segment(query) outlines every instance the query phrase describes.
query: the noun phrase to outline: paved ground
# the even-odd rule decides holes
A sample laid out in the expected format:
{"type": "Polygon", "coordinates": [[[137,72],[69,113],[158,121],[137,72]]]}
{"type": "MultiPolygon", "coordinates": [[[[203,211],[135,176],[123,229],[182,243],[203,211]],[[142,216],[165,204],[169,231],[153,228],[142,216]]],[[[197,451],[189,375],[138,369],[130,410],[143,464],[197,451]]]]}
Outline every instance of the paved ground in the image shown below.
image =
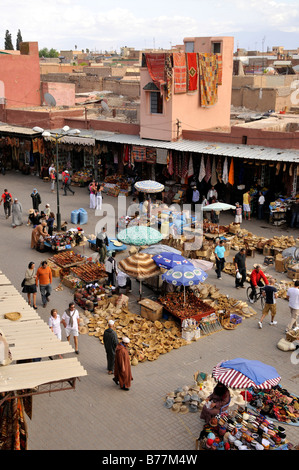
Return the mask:
{"type": "MultiPolygon", "coordinates": [[[[281,384],[292,393],[298,393],[299,374],[298,365],[291,362],[291,353],[279,351],[276,346],[280,338],[284,337],[285,326],[289,320],[288,302],[278,299],[277,327],[271,327],[266,323],[261,331],[257,326],[259,314],[246,320],[234,331],[223,330],[210,336],[161,356],[157,361],[143,363],[133,368],[134,380],[130,392],[121,391],[106,373],[106,360],[103,346],[97,338],[86,335],[79,336],[80,354],[78,358],[89,374],[77,383],[75,391],[59,392],[35,397],[33,403],[33,417],[31,421],[27,418],[30,450],[162,450],[194,450],[195,440],[199,436],[200,427],[198,414],[177,415],[163,406],[163,400],[166,393],[184,385],[191,385],[194,371],[200,370],[210,373],[217,362],[234,357],[242,357],[261,360],[276,367],[282,378],[281,384]]],[[[1,236],[0,241],[1,253],[0,268],[21,292],[20,284],[29,261],[35,261],[37,265],[46,256],[30,249],[31,229],[25,226],[26,216],[23,226],[12,230],[9,220],[5,220],[2,207],[0,213],[1,236]]],[[[2,189],[7,187],[20,201],[26,214],[31,206],[30,192],[36,186],[42,195],[42,208],[47,202],[56,213],[56,194],[51,194],[49,185],[35,176],[25,176],[18,173],[9,173],[0,177],[2,189]]],[[[62,218],[70,222],[71,210],[83,207],[88,211],[89,221],[84,227],[86,235],[95,233],[96,218],[89,208],[89,198],[86,188],[76,188],[75,196],[60,197],[62,218]]],[[[59,292],[53,292],[49,306],[45,309],[41,308],[41,301],[38,293],[38,314],[47,321],[51,308],[56,307],[61,313],[72,298],[71,290],[65,288],[59,292]]],[[[250,229],[253,233],[269,236],[287,234],[298,235],[298,231],[273,227],[265,222],[261,223],[253,220],[244,222],[243,227],[250,229]]],[[[245,290],[235,290],[233,277],[224,274],[221,282],[211,270],[208,282],[213,283],[224,292],[236,298],[245,300],[245,290]]],[[[287,426],[288,438],[296,445],[299,441],[299,427],[287,426]]],[[[133,280],[134,290],[130,300],[130,307],[136,309],[138,284],[133,280]]],[[[248,261],[249,267],[255,262],[264,260],[262,256],[258,255],[248,261]]],[[[232,217],[224,213],[220,221],[227,224],[232,217]]],[[[104,202],[115,204],[115,199],[106,197],[104,202]]],[[[286,275],[274,273],[277,278],[286,279],[286,275]]],[[[92,253],[87,245],[81,252],[92,253]]],[[[154,295],[151,291],[145,289],[145,294],[154,295]]],[[[56,278],[53,283],[54,288],[59,283],[56,278]]]]}

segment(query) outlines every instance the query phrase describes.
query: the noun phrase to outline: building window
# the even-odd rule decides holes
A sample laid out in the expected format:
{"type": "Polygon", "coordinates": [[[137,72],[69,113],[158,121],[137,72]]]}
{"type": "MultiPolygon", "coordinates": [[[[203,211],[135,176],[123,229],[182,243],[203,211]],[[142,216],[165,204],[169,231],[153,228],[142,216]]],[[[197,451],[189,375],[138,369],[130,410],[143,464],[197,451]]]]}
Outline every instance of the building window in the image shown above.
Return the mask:
{"type": "Polygon", "coordinates": [[[213,48],[213,52],[214,54],[221,53],[221,42],[213,42],[212,44],[213,48]]]}
{"type": "Polygon", "coordinates": [[[161,92],[151,92],[150,95],[150,110],[151,114],[162,114],[163,112],[163,98],[160,93],[161,92]]]}

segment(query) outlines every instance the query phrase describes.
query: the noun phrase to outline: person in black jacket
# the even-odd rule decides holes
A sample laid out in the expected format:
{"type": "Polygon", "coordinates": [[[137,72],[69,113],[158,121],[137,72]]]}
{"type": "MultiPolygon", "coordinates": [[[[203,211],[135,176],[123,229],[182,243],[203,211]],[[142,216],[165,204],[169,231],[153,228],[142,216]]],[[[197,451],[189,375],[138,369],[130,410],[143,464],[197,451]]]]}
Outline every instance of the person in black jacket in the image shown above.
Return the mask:
{"type": "Polygon", "coordinates": [[[241,248],[239,252],[235,255],[234,262],[236,271],[235,284],[236,289],[240,287],[245,288],[244,284],[246,280],[246,250],[245,248],[241,248]]]}
{"type": "Polygon", "coordinates": [[[39,205],[40,205],[42,201],[41,202],[41,197],[36,188],[34,188],[32,193],[31,194],[32,202],[33,206],[33,210],[34,209],[38,211],[39,211],[39,205]]]}
{"type": "Polygon", "coordinates": [[[113,320],[109,320],[108,323],[108,328],[104,331],[103,340],[107,358],[107,366],[108,374],[113,374],[114,369],[115,357],[115,353],[116,347],[119,341],[116,333],[113,328],[114,322],[113,320]]]}

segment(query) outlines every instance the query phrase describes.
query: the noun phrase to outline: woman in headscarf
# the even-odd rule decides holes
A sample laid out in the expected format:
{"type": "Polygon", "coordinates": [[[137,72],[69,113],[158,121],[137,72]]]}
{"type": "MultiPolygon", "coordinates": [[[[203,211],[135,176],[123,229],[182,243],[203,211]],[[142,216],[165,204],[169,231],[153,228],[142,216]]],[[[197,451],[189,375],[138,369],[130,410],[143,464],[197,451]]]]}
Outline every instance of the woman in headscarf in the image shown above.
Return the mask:
{"type": "Polygon", "coordinates": [[[201,413],[200,418],[205,420],[206,423],[209,423],[211,419],[217,415],[224,406],[229,404],[230,400],[230,393],[227,387],[223,383],[218,382],[213,391],[206,400],[206,404],[204,405],[201,413]]]}
{"type": "Polygon", "coordinates": [[[17,198],[15,198],[11,208],[12,216],[12,227],[14,228],[23,224],[22,219],[22,206],[19,202],[17,198]]]}

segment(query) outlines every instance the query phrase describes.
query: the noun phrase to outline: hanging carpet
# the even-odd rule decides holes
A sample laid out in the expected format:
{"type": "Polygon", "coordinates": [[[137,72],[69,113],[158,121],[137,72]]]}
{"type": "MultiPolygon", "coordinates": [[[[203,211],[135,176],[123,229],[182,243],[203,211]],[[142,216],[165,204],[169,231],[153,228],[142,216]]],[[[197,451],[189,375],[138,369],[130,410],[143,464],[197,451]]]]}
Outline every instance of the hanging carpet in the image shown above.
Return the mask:
{"type": "Polygon", "coordinates": [[[174,93],[177,94],[182,93],[186,93],[187,89],[187,76],[186,59],[186,55],[183,53],[173,53],[174,76],[174,93]]]}
{"type": "Polygon", "coordinates": [[[198,65],[197,54],[195,53],[188,53],[186,54],[187,60],[187,71],[188,81],[187,79],[188,85],[188,92],[190,92],[197,91],[198,87],[198,65]]]}

